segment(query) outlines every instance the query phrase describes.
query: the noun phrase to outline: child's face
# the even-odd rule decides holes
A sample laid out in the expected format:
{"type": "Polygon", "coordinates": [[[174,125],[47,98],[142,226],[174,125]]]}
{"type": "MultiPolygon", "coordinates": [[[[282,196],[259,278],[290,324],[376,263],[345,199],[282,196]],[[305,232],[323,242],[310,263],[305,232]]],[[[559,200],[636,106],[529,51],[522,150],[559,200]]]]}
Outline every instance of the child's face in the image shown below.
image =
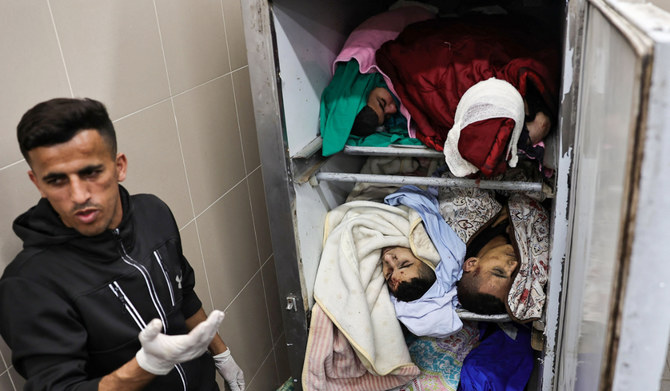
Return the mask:
{"type": "Polygon", "coordinates": [[[384,277],[391,292],[395,295],[398,287],[401,282],[408,282],[420,276],[420,269],[423,262],[415,257],[410,249],[405,247],[388,247],[383,250],[382,255],[382,268],[384,277]]]}

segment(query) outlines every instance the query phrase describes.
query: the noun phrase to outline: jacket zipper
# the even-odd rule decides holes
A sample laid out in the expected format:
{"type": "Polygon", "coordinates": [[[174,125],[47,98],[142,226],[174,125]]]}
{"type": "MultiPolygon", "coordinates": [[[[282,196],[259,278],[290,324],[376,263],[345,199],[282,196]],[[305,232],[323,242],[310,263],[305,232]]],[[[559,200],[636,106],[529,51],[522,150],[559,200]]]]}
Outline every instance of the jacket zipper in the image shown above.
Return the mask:
{"type": "Polygon", "coordinates": [[[157,249],[156,251],[155,249],[154,254],[155,258],[159,265],[162,271],[166,281],[170,295],[171,303],[174,308],[175,302],[174,294],[171,282],[169,278],[169,274],[167,269],[164,265],[161,260],[160,254],[157,249]]]}
{"type": "Polygon", "coordinates": [[[161,304],[150,275],[144,266],[140,264],[131,257],[128,254],[120,237],[119,229],[117,228],[112,231],[117,238],[122,252],[121,257],[124,262],[138,270],[143,277],[145,281],[149,294],[162,322],[163,328],[163,332],[166,332],[168,327],[167,318],[161,304]]]}
{"type": "Polygon", "coordinates": [[[108,286],[124,306],[126,310],[134,320],[138,327],[142,330],[146,327],[146,323],[141,316],[130,300],[125,294],[125,293],[116,281],[111,282],[108,286]]]}
{"type": "MultiPolygon", "coordinates": [[[[146,323],[128,297],[120,286],[116,280],[111,283],[107,285],[117,298],[118,298],[137,325],[140,330],[144,330],[146,327],[146,323]]],[[[176,364],[175,367],[182,383],[184,391],[188,390],[187,389],[187,382],[184,369],[181,364],[176,364]]]]}
{"type": "Polygon", "coordinates": [[[182,366],[182,365],[178,363],[178,364],[175,365],[175,368],[181,379],[184,391],[187,391],[187,381],[185,371],[182,366]]]}

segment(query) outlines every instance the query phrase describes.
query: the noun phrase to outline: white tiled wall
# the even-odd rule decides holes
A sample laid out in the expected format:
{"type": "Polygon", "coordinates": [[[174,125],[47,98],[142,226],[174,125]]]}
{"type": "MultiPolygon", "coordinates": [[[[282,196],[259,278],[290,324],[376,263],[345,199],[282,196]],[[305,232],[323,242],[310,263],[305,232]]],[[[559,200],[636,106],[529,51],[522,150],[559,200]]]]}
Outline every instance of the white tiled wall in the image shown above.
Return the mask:
{"type": "MultiPolygon", "coordinates": [[[[22,114],[38,102],[57,96],[92,97],[106,104],[118,132],[119,148],[129,159],[128,177],[124,183],[131,193],[153,192],[170,204],[181,229],[184,251],[196,271],[198,292],[207,311],[216,308],[227,311],[220,331],[246,375],[249,391],[276,389],[289,376],[262,180],[241,15],[240,0],[24,0],[0,1],[0,86],[0,187],[4,199],[0,211],[0,271],[10,262],[22,245],[11,229],[12,220],[38,200],[39,194],[25,175],[28,167],[20,154],[14,130],[22,114]]],[[[9,348],[0,340],[0,391],[20,390],[24,382],[11,365],[9,348]]]]}

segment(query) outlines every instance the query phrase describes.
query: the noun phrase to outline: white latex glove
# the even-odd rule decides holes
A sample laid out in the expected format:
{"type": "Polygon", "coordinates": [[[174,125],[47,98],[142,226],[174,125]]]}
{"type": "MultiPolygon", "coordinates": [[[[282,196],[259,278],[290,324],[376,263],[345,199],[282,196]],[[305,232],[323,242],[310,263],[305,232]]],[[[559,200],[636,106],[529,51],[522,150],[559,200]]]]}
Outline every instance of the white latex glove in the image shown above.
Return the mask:
{"type": "Polygon", "coordinates": [[[201,356],[207,349],[224,317],[224,313],[214,309],[207,319],[199,324],[187,334],[179,335],[168,335],[161,333],[162,324],[159,319],[153,319],[139,335],[139,339],[142,347],[136,354],[136,358],[140,367],[149,372],[156,375],[164,375],[170,372],[175,364],[185,362],[201,356]]]}
{"type": "Polygon", "coordinates": [[[232,391],[245,391],[245,384],[243,372],[237,364],[231,354],[230,349],[228,349],[222,353],[213,356],[215,363],[215,365],[219,373],[226,381],[232,391]]]}

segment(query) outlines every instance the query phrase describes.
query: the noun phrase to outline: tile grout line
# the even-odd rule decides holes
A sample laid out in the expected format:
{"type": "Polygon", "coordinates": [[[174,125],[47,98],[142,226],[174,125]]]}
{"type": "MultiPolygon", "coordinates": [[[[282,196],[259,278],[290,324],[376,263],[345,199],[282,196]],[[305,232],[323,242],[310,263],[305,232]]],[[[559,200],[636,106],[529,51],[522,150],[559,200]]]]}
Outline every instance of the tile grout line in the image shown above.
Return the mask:
{"type": "Polygon", "coordinates": [[[184,224],[184,227],[179,228],[181,229],[185,227],[193,221],[201,216],[218,202],[222,199],[238,186],[246,180],[248,180],[251,175],[257,171],[261,167],[259,166],[247,175],[246,175],[241,179],[233,185],[220,196],[215,199],[215,200],[199,213],[195,217],[184,224]]]}
{"type": "Polygon", "coordinates": [[[196,237],[200,254],[203,271],[211,308],[214,308],[214,303],[211,291],[211,287],[208,274],[203,250],[202,241],[197,220],[197,216],[195,216],[195,207],[189,179],[186,161],[184,154],[184,150],[181,138],[181,134],[175,106],[170,76],[168,68],[159,16],[157,7],[156,0],[152,0],[153,3],[163,58],[167,81],[168,83],[169,99],[171,106],[178,141],[182,164],[186,182],[186,186],[191,208],[191,215],[193,218],[185,227],[192,221],[195,227],[196,237]]]}
{"type": "Polygon", "coordinates": [[[273,346],[263,360],[251,379],[248,384],[247,387],[250,386],[259,374],[260,370],[267,361],[269,359],[270,355],[272,355],[274,351],[274,344],[273,346]]]}
{"type": "Polygon", "coordinates": [[[226,47],[228,62],[231,78],[231,83],[233,94],[234,106],[235,104],[236,119],[240,144],[242,157],[242,161],[245,173],[247,172],[246,161],[244,150],[244,145],[242,136],[242,132],[240,124],[239,115],[239,106],[237,102],[238,98],[236,93],[234,72],[232,68],[232,64],[230,50],[230,46],[228,40],[228,33],[227,29],[225,12],[223,2],[223,0],[220,1],[221,15],[221,19],[223,24],[226,47]]]}
{"type": "MultiPolygon", "coordinates": [[[[215,77],[202,83],[187,89],[181,92],[172,95],[171,87],[168,74],[168,84],[169,92],[170,96],[160,99],[154,103],[148,105],[132,112],[124,115],[112,121],[115,122],[125,119],[139,113],[156,106],[167,101],[193,91],[196,89],[219,80],[227,76],[231,75],[235,72],[248,67],[248,65],[245,65],[229,72],[223,74],[215,77]]],[[[164,59],[165,62],[165,56],[164,59]]]]}
{"type": "Polygon", "coordinates": [[[46,0],[47,5],[51,19],[58,47],[66,78],[71,97],[74,97],[74,94],[71,81],[63,52],[61,43],[52,9],[50,0],[46,0]]]}
{"type": "MultiPolygon", "coordinates": [[[[273,339],[272,326],[270,316],[269,306],[268,299],[268,293],[265,280],[263,271],[264,267],[267,262],[262,262],[259,247],[259,240],[256,226],[256,222],[254,216],[254,211],[253,204],[251,198],[251,192],[249,186],[249,180],[247,180],[246,184],[248,192],[249,203],[252,215],[252,224],[254,232],[255,244],[257,254],[257,258],[259,263],[259,270],[261,273],[261,282],[263,291],[264,301],[267,319],[267,326],[271,341],[273,339]]],[[[280,302],[281,307],[281,298],[279,298],[280,302]]],[[[276,366],[276,360],[275,363],[276,366]]]]}
{"type": "Polygon", "coordinates": [[[223,24],[224,32],[226,47],[228,62],[229,68],[232,74],[232,65],[230,51],[228,40],[228,33],[226,27],[226,21],[224,8],[223,4],[223,0],[220,1],[221,15],[221,19],[223,24]]]}
{"type": "Polygon", "coordinates": [[[13,163],[7,165],[1,168],[0,167],[0,172],[6,169],[9,169],[14,166],[21,164],[23,162],[25,162],[25,159],[20,159],[20,160],[13,163]]]}
{"type": "Polygon", "coordinates": [[[228,309],[249,285],[251,282],[256,276],[258,274],[262,271],[259,269],[254,273],[240,290],[233,298],[230,302],[224,309],[224,311],[227,311],[228,309]]]}
{"type": "MultiPolygon", "coordinates": [[[[173,99],[170,95],[169,97],[160,99],[157,101],[139,109],[132,112],[124,115],[112,121],[114,123],[128,118],[152,108],[157,106],[173,99]]],[[[168,83],[168,87],[170,90],[169,81],[168,83]]]]}
{"type": "Polygon", "coordinates": [[[13,390],[18,390],[16,383],[15,383],[13,378],[12,378],[10,370],[11,366],[9,366],[4,372],[0,373],[0,377],[6,375],[9,380],[9,381],[12,386],[13,390]]]}

